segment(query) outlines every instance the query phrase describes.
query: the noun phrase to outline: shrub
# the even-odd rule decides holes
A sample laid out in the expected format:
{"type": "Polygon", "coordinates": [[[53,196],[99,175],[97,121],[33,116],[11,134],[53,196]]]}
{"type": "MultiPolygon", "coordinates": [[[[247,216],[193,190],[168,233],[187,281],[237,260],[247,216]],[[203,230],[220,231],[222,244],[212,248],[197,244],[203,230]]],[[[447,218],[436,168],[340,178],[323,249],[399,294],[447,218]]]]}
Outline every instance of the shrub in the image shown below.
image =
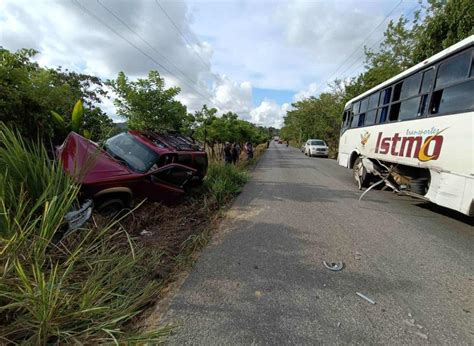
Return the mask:
{"type": "Polygon", "coordinates": [[[248,175],[245,171],[238,168],[233,165],[227,165],[220,163],[211,163],[209,166],[205,182],[205,186],[209,189],[210,194],[215,198],[216,202],[220,205],[226,202],[239,193],[240,193],[243,186],[248,180],[248,175]]]}

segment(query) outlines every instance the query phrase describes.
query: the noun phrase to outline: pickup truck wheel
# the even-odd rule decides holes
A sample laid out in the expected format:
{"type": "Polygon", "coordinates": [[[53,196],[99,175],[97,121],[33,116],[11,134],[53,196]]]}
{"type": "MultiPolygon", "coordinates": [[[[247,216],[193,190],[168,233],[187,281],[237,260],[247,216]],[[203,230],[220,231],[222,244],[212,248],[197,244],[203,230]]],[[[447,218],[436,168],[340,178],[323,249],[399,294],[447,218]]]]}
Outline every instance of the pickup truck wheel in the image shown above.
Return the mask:
{"type": "Polygon", "coordinates": [[[358,157],[354,163],[353,168],[353,176],[355,184],[358,186],[359,190],[360,190],[364,187],[368,186],[370,182],[370,175],[364,165],[361,157],[358,157]]]}
{"type": "Polygon", "coordinates": [[[99,213],[105,216],[109,217],[113,217],[120,213],[122,211],[127,207],[125,201],[120,198],[114,197],[100,201],[96,204],[96,208],[99,213]]]}

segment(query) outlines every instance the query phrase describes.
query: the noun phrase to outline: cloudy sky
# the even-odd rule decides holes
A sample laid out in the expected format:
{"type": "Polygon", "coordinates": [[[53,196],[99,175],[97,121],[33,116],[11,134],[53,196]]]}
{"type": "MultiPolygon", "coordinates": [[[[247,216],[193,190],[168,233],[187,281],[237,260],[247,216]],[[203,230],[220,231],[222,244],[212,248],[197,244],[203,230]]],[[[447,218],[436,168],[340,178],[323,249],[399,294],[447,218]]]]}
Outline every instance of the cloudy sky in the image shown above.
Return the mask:
{"type": "MultiPolygon", "coordinates": [[[[115,77],[120,70],[132,78],[143,77],[152,69],[158,70],[169,86],[178,85],[183,89],[179,99],[191,110],[200,109],[204,103],[217,108],[222,112],[232,111],[257,124],[280,126],[283,116],[292,102],[322,92],[335,77],[347,78],[361,70],[363,63],[363,45],[378,47],[388,20],[397,18],[402,14],[410,16],[418,5],[417,0],[264,1],[250,0],[178,1],[144,0],[0,0],[0,46],[13,50],[25,47],[37,49],[41,53],[37,58],[40,64],[53,67],[60,65],[69,69],[96,75],[106,79],[115,77]]],[[[103,107],[111,117],[117,120],[112,102],[107,100],[103,107]]]]}

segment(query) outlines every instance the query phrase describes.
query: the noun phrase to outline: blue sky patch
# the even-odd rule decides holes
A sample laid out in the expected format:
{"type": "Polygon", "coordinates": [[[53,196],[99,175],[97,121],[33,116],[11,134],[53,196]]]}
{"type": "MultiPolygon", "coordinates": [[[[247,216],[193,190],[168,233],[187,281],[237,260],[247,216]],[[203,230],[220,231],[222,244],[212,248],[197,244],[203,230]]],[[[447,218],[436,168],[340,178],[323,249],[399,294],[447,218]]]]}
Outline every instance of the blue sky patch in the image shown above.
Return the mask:
{"type": "Polygon", "coordinates": [[[279,104],[290,103],[293,101],[293,97],[296,92],[292,90],[283,90],[269,89],[259,88],[253,87],[253,103],[254,107],[259,106],[264,99],[271,99],[275,100],[279,104]]]}

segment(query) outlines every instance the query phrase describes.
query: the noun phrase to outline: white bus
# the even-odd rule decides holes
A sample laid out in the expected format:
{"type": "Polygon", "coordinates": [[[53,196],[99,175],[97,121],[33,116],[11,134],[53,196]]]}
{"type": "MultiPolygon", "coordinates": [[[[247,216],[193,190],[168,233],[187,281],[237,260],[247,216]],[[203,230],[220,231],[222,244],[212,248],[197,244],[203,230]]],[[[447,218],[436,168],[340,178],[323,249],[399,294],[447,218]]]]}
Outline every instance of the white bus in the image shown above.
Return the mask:
{"type": "Polygon", "coordinates": [[[474,66],[474,35],[473,35],[433,56],[351,100],[345,106],[339,144],[338,164],[353,170],[355,181],[360,188],[369,186],[377,177],[396,191],[419,197],[445,207],[456,210],[470,216],[474,215],[474,66]]]}

